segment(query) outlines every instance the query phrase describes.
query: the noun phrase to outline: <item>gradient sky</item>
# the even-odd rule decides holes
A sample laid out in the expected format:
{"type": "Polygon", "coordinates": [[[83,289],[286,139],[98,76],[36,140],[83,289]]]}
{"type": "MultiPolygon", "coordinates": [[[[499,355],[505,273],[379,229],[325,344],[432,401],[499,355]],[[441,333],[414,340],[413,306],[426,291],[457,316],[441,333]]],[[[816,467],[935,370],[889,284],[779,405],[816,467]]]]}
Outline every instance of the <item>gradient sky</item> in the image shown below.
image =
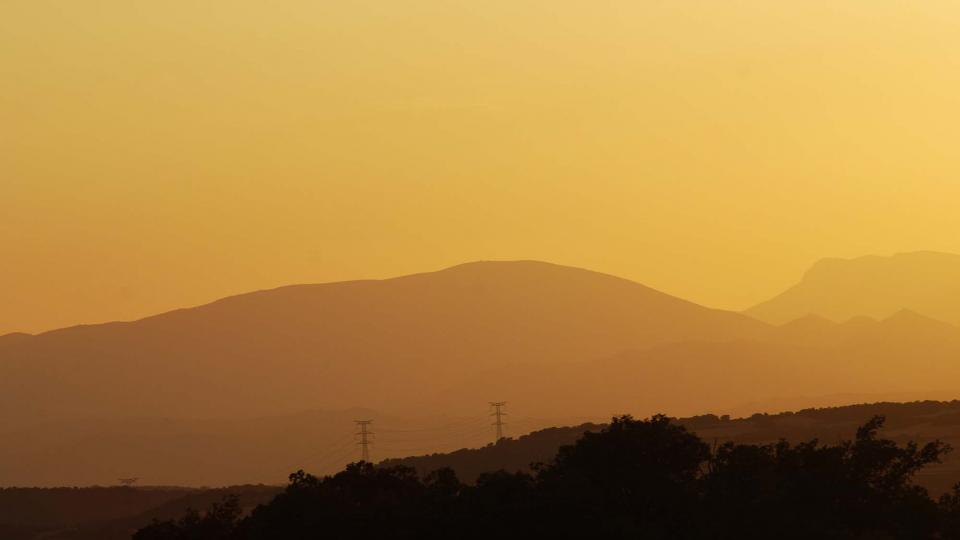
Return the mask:
{"type": "Polygon", "coordinates": [[[613,273],[710,306],[742,309],[795,283],[815,259],[929,249],[960,252],[960,7],[954,1],[830,0],[603,1],[537,0],[276,1],[4,0],[0,9],[0,333],[138,317],[239,292],[291,283],[394,276],[480,259],[540,259],[613,273]]]}

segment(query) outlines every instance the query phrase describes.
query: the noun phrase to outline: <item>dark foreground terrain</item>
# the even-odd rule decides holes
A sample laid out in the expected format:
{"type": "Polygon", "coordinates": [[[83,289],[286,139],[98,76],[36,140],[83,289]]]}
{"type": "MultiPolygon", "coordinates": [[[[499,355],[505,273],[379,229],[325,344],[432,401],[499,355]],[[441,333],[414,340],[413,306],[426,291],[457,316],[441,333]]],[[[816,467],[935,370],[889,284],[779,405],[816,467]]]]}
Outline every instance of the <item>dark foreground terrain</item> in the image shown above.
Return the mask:
{"type": "Polygon", "coordinates": [[[130,538],[133,532],[156,519],[170,519],[181,516],[191,508],[207,508],[226,497],[235,497],[239,508],[249,510],[258,505],[269,502],[282,489],[272,486],[237,486],[218,489],[108,487],[69,488],[12,488],[0,489],[0,540],[125,540],[130,538]]]}
{"type": "MultiPolygon", "coordinates": [[[[670,421],[637,422],[622,420],[614,424],[551,428],[482,448],[382,462],[378,467],[355,466],[327,480],[298,473],[288,487],[246,486],[218,489],[156,488],[115,488],[0,489],[0,537],[4,540],[123,540],[155,521],[160,524],[143,530],[138,538],[276,538],[325,537],[344,538],[367,538],[386,527],[397,532],[383,537],[430,537],[421,527],[447,531],[447,538],[470,537],[475,533],[453,530],[464,526],[479,535],[554,534],[562,538],[569,531],[617,537],[621,529],[587,532],[565,521],[560,531],[542,530],[525,520],[556,513],[578,515],[584,520],[623,523],[655,539],[659,533],[641,523],[650,518],[630,514],[607,515],[651,503],[640,496],[649,486],[667,483],[642,497],[681,497],[686,518],[697,517],[717,532],[685,531],[691,538],[768,537],[790,537],[791,531],[742,528],[762,515],[788,523],[799,515],[829,517],[851,496],[875,506],[874,513],[895,515],[898,523],[914,523],[920,529],[894,529],[865,515],[856,523],[834,523],[829,534],[791,526],[791,530],[809,533],[805,538],[951,538],[955,502],[951,486],[960,479],[960,452],[947,452],[947,444],[960,448],[960,401],[870,404],[731,419],[708,415],[670,421]],[[857,429],[874,416],[886,417],[878,431],[857,429]],[[620,503],[607,502],[609,488],[626,498],[620,503]],[[202,516],[216,503],[215,523],[202,516]],[[808,507],[816,501],[832,501],[832,508],[808,507]]],[[[849,517],[868,511],[857,507],[842,510],[849,517]]]]}
{"type": "Polygon", "coordinates": [[[500,538],[793,539],[917,539],[960,538],[960,490],[935,498],[911,480],[925,466],[938,462],[950,448],[941,442],[899,444],[878,436],[885,420],[877,415],[858,428],[850,441],[838,443],[710,444],[662,415],[641,422],[624,415],[597,432],[587,432],[572,445],[562,446],[550,462],[535,466],[532,473],[498,471],[481,475],[474,484],[461,483],[452,469],[441,469],[422,476],[414,468],[358,463],[331,477],[319,478],[300,472],[293,474],[284,493],[245,516],[235,500],[227,498],[204,514],[192,512],[177,520],[158,521],[136,533],[134,540],[275,540],[311,538],[400,539],[500,538]]]}
{"type": "MultiPolygon", "coordinates": [[[[909,403],[877,403],[805,410],[775,414],[756,414],[746,418],[732,419],[708,414],[675,420],[709,444],[728,442],[756,444],[775,443],[782,438],[795,443],[816,439],[826,443],[836,443],[849,438],[866,419],[879,415],[886,419],[881,435],[900,444],[912,441],[923,443],[940,440],[959,450],[944,455],[941,463],[931,464],[917,473],[915,480],[936,495],[949,491],[960,478],[960,401],[922,401],[909,403]]],[[[422,475],[441,468],[451,468],[464,482],[473,483],[482,473],[500,469],[512,472],[531,472],[531,464],[549,462],[561,446],[572,444],[588,431],[597,431],[604,426],[595,424],[584,424],[579,426],[551,428],[534,432],[516,439],[504,439],[498,444],[476,449],[464,449],[451,453],[412,457],[385,461],[383,465],[400,465],[413,467],[422,475]]]]}

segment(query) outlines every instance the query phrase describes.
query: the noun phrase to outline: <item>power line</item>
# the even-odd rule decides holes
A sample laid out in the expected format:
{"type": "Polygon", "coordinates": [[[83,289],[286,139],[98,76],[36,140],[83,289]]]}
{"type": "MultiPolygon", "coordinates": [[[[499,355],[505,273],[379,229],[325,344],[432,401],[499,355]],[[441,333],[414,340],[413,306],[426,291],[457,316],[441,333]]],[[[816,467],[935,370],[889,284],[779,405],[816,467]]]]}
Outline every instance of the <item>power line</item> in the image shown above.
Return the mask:
{"type": "Polygon", "coordinates": [[[481,424],[486,422],[486,417],[469,417],[460,419],[440,426],[434,427],[395,429],[389,428],[378,428],[378,433],[409,433],[432,432],[454,430],[459,428],[468,427],[481,424]]]}
{"type": "MultiPolygon", "coordinates": [[[[324,444],[324,448],[320,451],[311,451],[307,454],[293,461],[289,462],[286,466],[282,467],[283,472],[296,469],[317,468],[319,464],[328,464],[331,459],[338,460],[347,456],[340,456],[345,450],[352,453],[355,442],[354,437],[347,437],[324,444]]],[[[341,461],[338,465],[343,465],[346,461],[341,461]]],[[[319,467],[321,469],[325,472],[324,467],[319,467]]]]}
{"type": "Polygon", "coordinates": [[[435,442],[454,442],[478,432],[485,432],[489,430],[489,425],[487,420],[481,422],[473,425],[466,425],[454,430],[444,431],[420,432],[384,432],[378,428],[377,432],[378,438],[378,444],[388,444],[398,442],[421,442],[427,444],[435,442]]]}
{"type": "Polygon", "coordinates": [[[506,402],[490,402],[490,405],[495,409],[491,416],[495,416],[496,420],[492,425],[496,426],[496,436],[495,443],[503,439],[503,429],[504,423],[502,417],[507,414],[501,410],[506,404],[506,402]]]}
{"type": "Polygon", "coordinates": [[[373,443],[369,438],[375,434],[367,429],[374,420],[354,420],[359,430],[356,434],[360,439],[358,443],[361,449],[361,460],[364,462],[370,462],[369,446],[373,443]]]}
{"type": "Polygon", "coordinates": [[[344,465],[353,461],[351,456],[355,456],[355,451],[352,444],[337,454],[330,456],[322,461],[318,461],[316,465],[318,471],[322,474],[328,474],[338,472],[343,469],[344,465]]]}
{"type": "Polygon", "coordinates": [[[463,448],[471,447],[471,445],[482,446],[484,441],[488,436],[489,425],[468,432],[462,433],[457,436],[444,439],[424,440],[398,439],[378,439],[378,447],[385,457],[396,457],[397,452],[416,452],[422,454],[431,454],[441,452],[448,452],[463,448]]]}
{"type": "MultiPolygon", "coordinates": [[[[377,429],[377,443],[383,451],[394,452],[399,451],[401,446],[404,450],[415,448],[430,452],[438,451],[439,447],[443,447],[470,442],[475,442],[474,439],[483,437],[482,433],[488,433],[490,423],[482,417],[476,417],[459,422],[459,427],[452,427],[457,424],[448,424],[443,426],[408,429],[396,429],[381,427],[377,429]]],[[[510,425],[514,430],[518,424],[521,428],[520,433],[525,434],[529,432],[528,427],[539,429],[552,424],[534,418],[522,418],[511,420],[510,425]]],[[[501,421],[505,432],[507,423],[501,421]]],[[[505,416],[506,412],[501,412],[501,416],[505,416]]]]}

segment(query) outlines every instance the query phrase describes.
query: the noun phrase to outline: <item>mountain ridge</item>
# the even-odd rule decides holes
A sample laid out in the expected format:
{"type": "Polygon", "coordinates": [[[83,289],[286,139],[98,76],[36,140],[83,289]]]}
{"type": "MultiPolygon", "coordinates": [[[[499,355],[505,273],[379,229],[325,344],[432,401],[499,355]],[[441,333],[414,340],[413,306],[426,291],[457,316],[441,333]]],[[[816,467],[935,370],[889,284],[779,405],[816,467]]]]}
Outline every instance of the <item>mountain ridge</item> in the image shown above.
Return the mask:
{"type": "Polygon", "coordinates": [[[902,309],[908,309],[929,317],[960,326],[960,255],[934,251],[914,251],[885,256],[870,255],[848,259],[827,258],[817,261],[804,273],[800,281],[774,297],[746,309],[743,313],[776,326],[812,313],[836,322],[845,321],[857,316],[867,316],[880,319],[889,317],[902,309]]]}
{"type": "Polygon", "coordinates": [[[290,286],[236,295],[193,308],[179,309],[134,321],[77,326],[10,341],[0,348],[0,403],[9,421],[15,409],[45,418],[68,414],[102,415],[116,409],[143,415],[214,415],[260,412],[277,413],[310,408],[340,408],[362,405],[388,410],[398,403],[415,410],[423,392],[413,390],[455,380],[470,370],[504,368],[522,362],[548,366],[605,357],[626,350],[694,339],[716,341],[755,337],[769,331],[769,326],[738,313],[706,308],[625,279],[566,266],[527,261],[467,263],[443,270],[382,280],[366,280],[290,286]],[[45,388],[39,400],[32,389],[45,388]],[[366,389],[361,398],[353,387],[366,389]]]}
{"type": "Polygon", "coordinates": [[[313,283],[296,283],[232,294],[203,303],[173,309],[129,320],[115,320],[92,323],[80,323],[63,327],[49,329],[41,332],[12,332],[0,335],[0,340],[36,337],[84,328],[131,324],[172,316],[182,312],[206,308],[241,300],[245,298],[284,292],[288,290],[301,290],[335,285],[368,284],[415,279],[438,274],[469,271],[484,266],[519,265],[549,267],[576,271],[617,281],[645,289],[651,293],[673,299],[686,304],[717,312],[736,313],[732,311],[709,307],[653,288],[639,282],[604,272],[595,271],[582,268],[532,259],[512,259],[510,260],[479,260],[466,262],[431,271],[418,272],[385,278],[345,280],[313,283]]]}
{"type": "MultiPolygon", "coordinates": [[[[79,469],[96,470],[94,461],[125,462],[149,442],[152,454],[183,465],[175,472],[201,478],[206,470],[172,423],[146,430],[131,418],[173,418],[201,444],[217,444],[217,437],[195,433],[196,421],[221,417],[226,435],[261,417],[288,417],[306,410],[346,410],[355,407],[378,411],[378,417],[413,418],[435,410],[451,417],[472,417],[491,400],[508,401],[512,418],[597,418],[616,413],[688,415],[704,410],[735,412],[748,403],[770,403],[784,396],[814,396],[804,403],[835,404],[844,400],[815,396],[862,395],[907,391],[921,397],[947,392],[960,351],[960,329],[906,311],[877,321],[862,317],[838,325],[813,316],[781,328],[739,314],[707,308],[619,277],[558,265],[529,261],[472,263],[398,278],[286,286],[233,296],[193,308],[179,309],[134,321],[72,327],[38,335],[0,340],[0,433],[22,437],[17,447],[34,449],[7,459],[8,463],[48,470],[62,480],[71,472],[42,459],[67,449],[66,431],[87,442],[79,469]]],[[[290,436],[270,435],[246,450],[266,455],[290,436]]],[[[131,466],[141,476],[173,474],[160,463],[131,466]]],[[[257,471],[239,463],[234,478],[257,471]]],[[[304,420],[302,429],[313,429],[318,420],[304,420]]],[[[349,418],[336,428],[353,432],[349,418]]]]}

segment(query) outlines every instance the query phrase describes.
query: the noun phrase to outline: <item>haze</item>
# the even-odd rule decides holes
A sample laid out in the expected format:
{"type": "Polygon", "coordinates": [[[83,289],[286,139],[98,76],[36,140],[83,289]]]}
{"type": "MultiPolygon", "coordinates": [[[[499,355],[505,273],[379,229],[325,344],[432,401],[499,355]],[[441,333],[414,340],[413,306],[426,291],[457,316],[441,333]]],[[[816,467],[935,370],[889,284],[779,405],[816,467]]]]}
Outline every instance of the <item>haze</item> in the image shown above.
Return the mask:
{"type": "Polygon", "coordinates": [[[960,167],[954,146],[960,137],[960,8],[953,2],[569,1],[252,2],[171,2],[6,0],[0,14],[0,332],[37,331],[84,322],[134,318],[235,293],[292,283],[393,276],[481,259],[539,259],[609,272],[708,306],[740,310],[768,299],[795,283],[812,263],[824,256],[849,257],[926,249],[960,253],[960,167]]]}

